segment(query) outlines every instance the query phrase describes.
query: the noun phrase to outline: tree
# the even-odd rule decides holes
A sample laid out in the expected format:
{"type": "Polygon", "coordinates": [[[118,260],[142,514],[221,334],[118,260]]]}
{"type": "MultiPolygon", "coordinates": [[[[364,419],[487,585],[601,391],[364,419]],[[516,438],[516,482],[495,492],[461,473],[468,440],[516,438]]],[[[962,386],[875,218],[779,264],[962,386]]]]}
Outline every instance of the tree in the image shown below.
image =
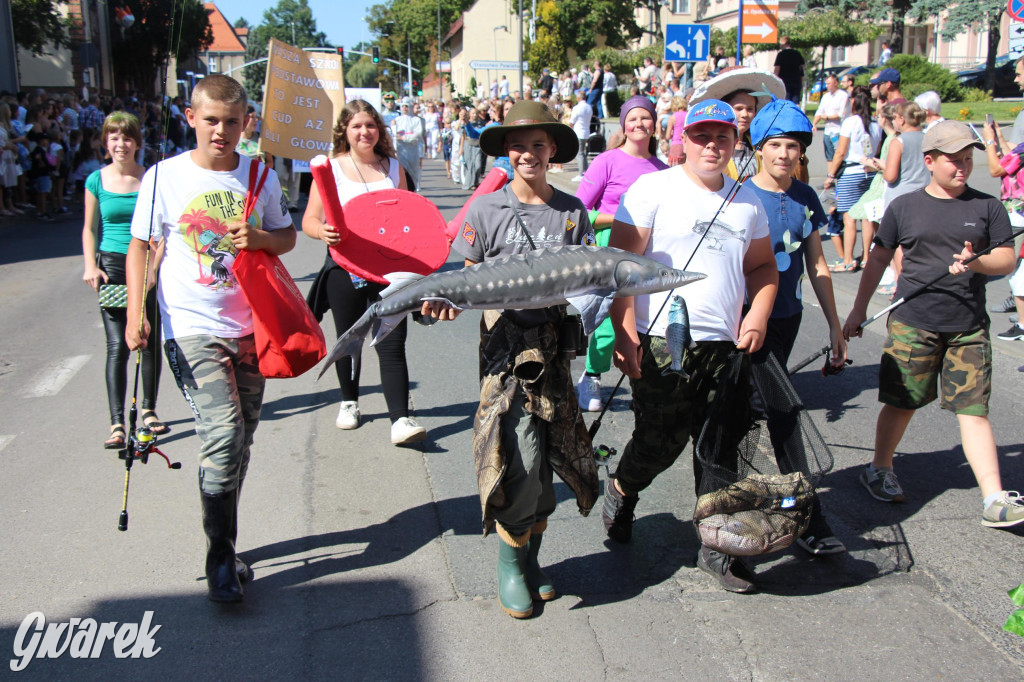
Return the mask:
{"type": "Polygon", "coordinates": [[[378,83],[378,72],[377,65],[373,64],[371,58],[363,56],[358,60],[351,64],[345,72],[345,83],[346,87],[364,88],[375,87],[378,83]]]}
{"type": "Polygon", "coordinates": [[[530,72],[535,78],[539,78],[543,67],[549,68],[556,74],[568,69],[568,58],[566,46],[559,28],[559,10],[555,0],[540,0],[537,5],[536,40],[530,43],[526,58],[530,63],[530,72]]]}
{"type": "Polygon", "coordinates": [[[71,43],[68,33],[70,22],[59,13],[54,0],[11,0],[10,10],[15,43],[20,47],[38,56],[44,54],[44,48],[49,45],[61,47],[69,47],[71,43]]]}
{"type": "MultiPolygon", "coordinates": [[[[115,76],[124,88],[153,94],[172,49],[178,63],[185,63],[211,44],[213,37],[206,10],[200,0],[119,0],[118,6],[130,10],[136,19],[133,25],[122,32],[113,32],[111,52],[115,76]]],[[[107,3],[109,21],[114,24],[116,8],[113,3],[107,3]]]]}
{"type": "MultiPolygon", "coordinates": [[[[308,0],[279,0],[277,4],[263,13],[263,21],[259,26],[250,29],[246,49],[246,62],[253,61],[266,56],[270,39],[275,38],[299,48],[312,47],[331,47],[326,35],[318,30],[312,11],[308,4],[308,0]]],[[[262,101],[262,92],[266,71],[265,62],[245,68],[244,84],[250,98],[254,101],[262,101]]]]}
{"type": "Polygon", "coordinates": [[[241,17],[237,19],[233,25],[234,28],[249,28],[250,26],[248,21],[245,17],[241,17]]]}
{"type": "Polygon", "coordinates": [[[825,56],[830,47],[853,46],[874,40],[884,29],[875,23],[853,19],[844,9],[836,7],[831,9],[818,9],[810,11],[801,16],[788,17],[779,21],[779,35],[789,35],[792,47],[804,51],[821,48],[821,64],[823,69],[825,56]]]}
{"type": "Polygon", "coordinates": [[[635,10],[638,5],[646,6],[650,3],[646,0],[635,0],[631,3],[620,0],[556,0],[560,16],[559,31],[567,48],[574,50],[579,55],[587,55],[597,44],[597,36],[604,36],[606,47],[623,49],[629,47],[630,42],[639,39],[645,31],[636,23],[635,10]]]}
{"type": "Polygon", "coordinates": [[[986,63],[986,89],[990,91],[994,89],[995,71],[995,61],[1001,36],[1000,25],[1001,15],[1007,8],[1007,2],[1003,0],[971,0],[967,2],[963,0],[914,0],[911,16],[919,20],[937,17],[944,12],[948,12],[943,20],[941,33],[943,38],[950,39],[972,28],[979,31],[984,30],[988,32],[988,47],[986,63]]]}
{"type": "Polygon", "coordinates": [[[795,11],[798,16],[814,10],[836,10],[845,18],[854,17],[862,21],[871,21],[877,25],[891,22],[891,29],[886,41],[894,54],[902,53],[905,21],[915,0],[800,0],[795,11]]]}

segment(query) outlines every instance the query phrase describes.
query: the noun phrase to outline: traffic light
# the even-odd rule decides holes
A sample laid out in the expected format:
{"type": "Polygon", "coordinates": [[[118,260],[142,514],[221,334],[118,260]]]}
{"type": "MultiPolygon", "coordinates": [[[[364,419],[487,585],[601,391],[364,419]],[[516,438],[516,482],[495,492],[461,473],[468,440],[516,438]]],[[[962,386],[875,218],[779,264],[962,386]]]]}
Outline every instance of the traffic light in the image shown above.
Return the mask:
{"type": "Polygon", "coordinates": [[[379,47],[373,46],[371,52],[372,50],[372,61],[375,65],[380,62],[380,51],[379,47]]]}
{"type": "Polygon", "coordinates": [[[340,46],[336,48],[336,50],[338,55],[341,60],[344,60],[344,48],[340,46]]]}

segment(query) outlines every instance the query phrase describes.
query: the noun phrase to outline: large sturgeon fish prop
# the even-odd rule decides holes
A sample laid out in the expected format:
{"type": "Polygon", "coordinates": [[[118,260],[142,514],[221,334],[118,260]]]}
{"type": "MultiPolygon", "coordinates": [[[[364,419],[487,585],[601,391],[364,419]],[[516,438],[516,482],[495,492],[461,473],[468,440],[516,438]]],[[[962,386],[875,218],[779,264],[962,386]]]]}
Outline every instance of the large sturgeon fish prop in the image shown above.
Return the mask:
{"type": "Polygon", "coordinates": [[[388,335],[408,313],[419,310],[424,301],[443,301],[459,309],[537,309],[570,303],[581,313],[585,333],[589,334],[608,316],[613,298],[653,293],[673,289],[704,278],[705,274],[674,269],[648,258],[615,248],[570,245],[532,251],[475,265],[462,269],[423,276],[400,272],[388,277],[391,285],[381,293],[381,300],[370,305],[358,321],[336,341],[318,377],[341,358],[358,354],[367,335],[376,324],[373,345],[388,335]]]}

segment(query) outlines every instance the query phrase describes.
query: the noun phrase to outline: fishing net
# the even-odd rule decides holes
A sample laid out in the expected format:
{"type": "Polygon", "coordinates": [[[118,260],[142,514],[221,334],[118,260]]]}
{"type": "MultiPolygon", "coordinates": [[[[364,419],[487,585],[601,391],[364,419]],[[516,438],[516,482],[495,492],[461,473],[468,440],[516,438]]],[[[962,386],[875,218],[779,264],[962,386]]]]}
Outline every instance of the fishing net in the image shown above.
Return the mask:
{"type": "Polygon", "coordinates": [[[786,548],[807,529],[813,504],[816,486],[833,465],[832,455],[785,373],[773,355],[769,354],[766,361],[751,365],[748,376],[741,354],[736,354],[723,374],[705,424],[696,445],[696,464],[700,495],[694,513],[694,521],[701,539],[709,548],[734,556],[754,556],[786,548]]]}

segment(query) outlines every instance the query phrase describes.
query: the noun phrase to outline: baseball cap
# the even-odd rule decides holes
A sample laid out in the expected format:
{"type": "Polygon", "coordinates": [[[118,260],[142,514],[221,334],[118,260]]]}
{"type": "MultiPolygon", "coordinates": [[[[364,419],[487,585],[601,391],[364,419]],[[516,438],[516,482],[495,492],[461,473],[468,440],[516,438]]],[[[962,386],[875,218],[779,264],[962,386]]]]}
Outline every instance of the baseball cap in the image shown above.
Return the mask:
{"type": "Polygon", "coordinates": [[[886,82],[899,83],[901,80],[900,72],[892,68],[885,68],[874,78],[870,79],[869,84],[876,85],[886,82]]]}
{"type": "Polygon", "coordinates": [[[737,128],[735,114],[731,106],[721,100],[711,99],[702,102],[688,110],[683,128],[684,132],[693,126],[705,123],[720,123],[728,125],[735,129],[737,128]]]}
{"type": "Polygon", "coordinates": [[[922,152],[926,153],[936,151],[947,154],[957,153],[969,146],[973,146],[984,152],[985,148],[964,122],[946,120],[935,124],[925,133],[922,143],[922,152]]]}
{"type": "Polygon", "coordinates": [[[752,143],[756,146],[769,138],[782,137],[792,138],[800,142],[805,148],[811,145],[813,134],[813,128],[810,122],[799,106],[789,100],[775,99],[761,109],[751,122],[750,129],[752,143]]]}

